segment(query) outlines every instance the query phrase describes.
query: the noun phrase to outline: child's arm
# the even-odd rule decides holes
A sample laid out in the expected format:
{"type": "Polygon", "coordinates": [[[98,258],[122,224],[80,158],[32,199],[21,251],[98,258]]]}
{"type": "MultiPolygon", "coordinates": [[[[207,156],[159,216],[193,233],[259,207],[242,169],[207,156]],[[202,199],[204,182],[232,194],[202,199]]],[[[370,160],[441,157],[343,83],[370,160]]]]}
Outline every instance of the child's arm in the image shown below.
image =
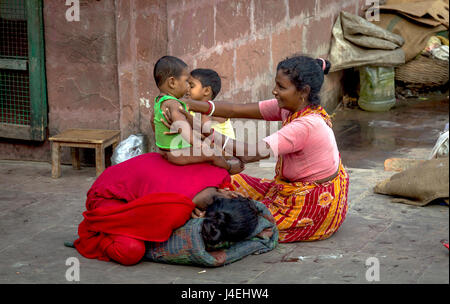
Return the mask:
{"type": "Polygon", "coordinates": [[[174,100],[165,100],[161,105],[163,113],[167,113],[171,120],[171,124],[178,128],[178,133],[188,142],[192,145],[194,144],[194,133],[198,133],[198,131],[193,130],[191,125],[187,119],[185,115],[180,112],[180,103],[174,100]]]}
{"type": "Polygon", "coordinates": [[[167,152],[166,156],[169,162],[179,165],[183,165],[206,162],[225,169],[231,173],[229,174],[237,174],[243,170],[243,165],[238,159],[237,163],[228,163],[221,154],[219,157],[215,151],[202,141],[199,133],[192,129],[183,111],[181,111],[179,103],[173,100],[167,100],[163,106],[168,107],[162,111],[164,114],[167,110],[173,125],[179,122],[185,123],[179,127],[178,130],[182,137],[192,145],[201,145],[200,149],[199,149],[202,155],[194,157],[191,149],[189,156],[178,156],[173,154],[173,152],[167,152]],[[199,140],[194,142],[194,133],[197,135],[199,140]]]}

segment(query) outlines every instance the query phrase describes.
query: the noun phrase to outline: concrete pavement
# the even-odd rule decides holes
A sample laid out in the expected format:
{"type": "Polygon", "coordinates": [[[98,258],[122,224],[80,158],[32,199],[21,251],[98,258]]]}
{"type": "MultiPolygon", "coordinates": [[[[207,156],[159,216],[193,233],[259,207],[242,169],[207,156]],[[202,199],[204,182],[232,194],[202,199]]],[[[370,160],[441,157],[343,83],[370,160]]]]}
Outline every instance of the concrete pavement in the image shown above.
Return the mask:
{"type": "MultiPolygon", "coordinates": [[[[442,128],[442,119],[448,121],[448,98],[442,111],[436,111],[435,105],[427,108],[409,104],[394,110],[380,118],[380,114],[371,115],[359,110],[342,110],[336,114],[335,130],[344,162],[350,175],[349,211],[346,220],[338,232],[330,238],[322,241],[287,244],[280,244],[273,252],[250,256],[230,265],[216,268],[205,268],[144,262],[128,268],[114,263],[83,258],[76,250],[62,246],[65,241],[75,239],[78,225],[82,219],[86,193],[95,179],[95,167],[84,167],[79,171],[72,170],[71,166],[62,166],[62,176],[58,179],[51,179],[51,165],[47,163],[0,160],[0,283],[69,283],[66,279],[66,258],[75,257],[80,260],[80,283],[287,283],[366,283],[367,259],[374,256],[378,259],[380,267],[380,283],[449,283],[449,251],[441,245],[440,240],[449,238],[449,207],[437,204],[421,207],[392,203],[390,197],[373,193],[372,189],[375,183],[394,174],[383,170],[382,161],[389,157],[403,157],[426,158],[435,141],[434,137],[442,128]],[[406,132],[394,133],[394,146],[388,134],[394,123],[398,128],[411,127],[411,120],[401,122],[402,113],[415,114],[422,133],[406,132]],[[371,125],[379,131],[347,130],[357,122],[366,127],[371,125]],[[363,138],[363,132],[369,133],[372,139],[363,138]],[[351,137],[365,139],[358,141],[351,141],[351,137]],[[376,121],[392,122],[382,124],[376,121]]],[[[257,163],[247,167],[245,173],[261,177],[273,178],[273,168],[260,168],[257,163]]]]}

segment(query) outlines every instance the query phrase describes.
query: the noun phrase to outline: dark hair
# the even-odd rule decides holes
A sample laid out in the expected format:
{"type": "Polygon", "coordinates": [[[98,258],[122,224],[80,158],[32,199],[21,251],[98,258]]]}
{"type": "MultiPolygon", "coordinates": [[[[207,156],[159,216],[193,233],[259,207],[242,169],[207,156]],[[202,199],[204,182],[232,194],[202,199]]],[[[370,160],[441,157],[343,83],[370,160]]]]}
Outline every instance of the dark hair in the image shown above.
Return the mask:
{"type": "Polygon", "coordinates": [[[310,92],[308,98],[309,105],[316,106],[320,105],[320,100],[319,93],[324,81],[324,74],[328,74],[331,67],[330,61],[324,59],[325,61],[325,69],[323,69],[323,61],[320,59],[314,59],[307,56],[301,55],[288,58],[278,63],[277,71],[281,70],[288,76],[292,83],[296,86],[297,90],[302,90],[307,84],[310,88],[310,92]]]}
{"type": "Polygon", "coordinates": [[[183,71],[187,66],[185,62],[178,58],[173,56],[163,56],[155,64],[153,73],[156,84],[159,88],[169,77],[179,77],[183,71]]]}
{"type": "Polygon", "coordinates": [[[219,93],[221,89],[221,79],[219,75],[214,70],[208,69],[196,69],[190,72],[191,76],[198,80],[199,80],[203,87],[205,87],[210,86],[212,91],[212,95],[211,99],[214,100],[214,99],[219,93]]]}
{"type": "Polygon", "coordinates": [[[225,241],[229,241],[234,242],[242,240],[248,237],[255,229],[258,223],[258,211],[253,201],[242,197],[231,199],[220,197],[213,197],[213,203],[207,208],[201,234],[206,245],[215,245],[225,241]]]}

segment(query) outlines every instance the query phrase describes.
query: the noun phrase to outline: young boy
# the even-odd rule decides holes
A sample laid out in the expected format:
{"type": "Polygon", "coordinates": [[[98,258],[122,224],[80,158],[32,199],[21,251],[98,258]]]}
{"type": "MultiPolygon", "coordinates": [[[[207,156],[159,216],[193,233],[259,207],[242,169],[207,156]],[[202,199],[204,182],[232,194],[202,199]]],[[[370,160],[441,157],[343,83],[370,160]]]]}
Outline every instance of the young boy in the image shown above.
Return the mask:
{"type": "Polygon", "coordinates": [[[192,145],[194,141],[194,132],[187,121],[185,116],[180,112],[179,107],[181,106],[187,111],[186,104],[180,100],[189,90],[187,65],[181,59],[171,56],[164,56],[157,61],[154,68],[154,78],[161,93],[155,98],[154,105],[154,119],[153,119],[156,144],[159,147],[161,155],[166,158],[169,162],[179,165],[208,162],[225,169],[231,174],[235,174],[242,171],[242,165],[238,162],[230,162],[221,156],[207,156],[203,155],[199,156],[193,156],[192,145]],[[169,134],[171,130],[162,122],[166,119],[162,113],[168,111],[173,123],[184,123],[183,127],[179,128],[180,134],[169,134]],[[174,153],[175,150],[184,150],[181,157],[178,153],[174,153]]]}
{"type": "MultiPolygon", "coordinates": [[[[219,75],[214,70],[208,69],[196,69],[191,72],[188,80],[190,87],[189,97],[194,100],[202,101],[206,102],[210,100],[213,101],[220,91],[221,89],[221,80],[219,75]]],[[[211,117],[206,115],[202,115],[202,125],[208,121],[212,121],[211,127],[216,131],[232,139],[235,139],[235,134],[230,119],[215,117],[211,117]]]]}

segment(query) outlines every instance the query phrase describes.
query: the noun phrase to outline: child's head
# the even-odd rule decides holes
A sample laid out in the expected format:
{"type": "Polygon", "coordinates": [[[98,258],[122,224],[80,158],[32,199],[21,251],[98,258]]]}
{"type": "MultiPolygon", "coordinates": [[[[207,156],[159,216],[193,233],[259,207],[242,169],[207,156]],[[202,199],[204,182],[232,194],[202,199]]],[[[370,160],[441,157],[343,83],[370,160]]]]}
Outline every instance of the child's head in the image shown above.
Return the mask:
{"type": "Polygon", "coordinates": [[[219,75],[213,70],[209,69],[196,69],[192,71],[189,78],[190,92],[190,97],[194,100],[213,100],[217,96],[221,89],[221,79],[219,75]]]}
{"type": "Polygon", "coordinates": [[[157,86],[163,93],[170,94],[177,98],[181,98],[186,94],[189,89],[188,79],[189,75],[187,67],[187,64],[180,59],[176,57],[170,56],[164,56],[155,63],[153,74],[157,86]]]}
{"type": "Polygon", "coordinates": [[[240,197],[231,199],[220,197],[214,197],[214,203],[207,207],[205,218],[203,222],[202,235],[205,244],[211,245],[215,245],[225,241],[237,242],[246,239],[255,229],[258,223],[258,211],[253,201],[252,200],[240,197]]]}

